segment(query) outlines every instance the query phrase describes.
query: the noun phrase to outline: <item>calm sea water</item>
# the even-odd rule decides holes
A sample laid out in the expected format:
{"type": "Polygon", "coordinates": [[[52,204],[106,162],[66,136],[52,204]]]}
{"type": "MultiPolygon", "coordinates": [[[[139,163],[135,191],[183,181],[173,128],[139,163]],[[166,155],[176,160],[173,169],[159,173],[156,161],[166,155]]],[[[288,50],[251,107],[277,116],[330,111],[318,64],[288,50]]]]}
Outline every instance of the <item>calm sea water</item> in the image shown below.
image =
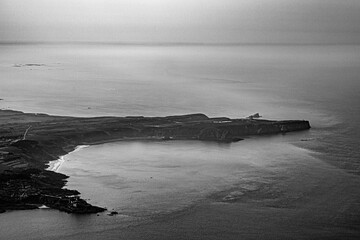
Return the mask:
{"type": "Polygon", "coordinates": [[[77,239],[81,236],[96,239],[105,234],[108,238],[117,239],[120,235],[137,237],[125,233],[128,226],[134,226],[135,232],[141,232],[144,224],[171,237],[170,230],[163,229],[170,220],[158,222],[157,218],[175,219],[183,232],[196,232],[200,227],[193,222],[205,213],[195,215],[205,206],[215,206],[217,213],[208,217],[227,216],[222,222],[240,220],[234,211],[224,214],[229,205],[220,205],[219,199],[235,197],[240,199],[246,191],[266,192],[277,197],[262,196],[253,201],[230,206],[244,207],[243,215],[254,209],[243,225],[243,232],[235,234],[232,230],[241,228],[215,225],[204,219],[202,229],[224,233],[223,237],[260,236],[255,234],[273,234],[281,237],[281,229],[289,229],[286,238],[346,236],[359,236],[360,196],[359,184],[360,160],[359,140],[360,131],[357,125],[360,119],[360,46],[137,46],[103,45],[74,46],[68,45],[1,45],[0,50],[0,99],[0,107],[32,112],[41,112],[63,115],[88,116],[111,115],[121,116],[132,115],[161,116],[201,112],[211,116],[243,117],[258,112],[268,119],[308,119],[313,127],[310,131],[271,137],[253,138],[229,145],[186,141],[113,143],[88,147],[68,155],[59,171],[71,176],[67,187],[79,190],[90,202],[121,212],[119,216],[74,216],[50,210],[11,212],[0,215],[1,235],[6,239],[77,239]],[[267,217],[260,230],[256,228],[260,217],[267,217]],[[176,215],[185,211],[189,219],[176,215]]]}

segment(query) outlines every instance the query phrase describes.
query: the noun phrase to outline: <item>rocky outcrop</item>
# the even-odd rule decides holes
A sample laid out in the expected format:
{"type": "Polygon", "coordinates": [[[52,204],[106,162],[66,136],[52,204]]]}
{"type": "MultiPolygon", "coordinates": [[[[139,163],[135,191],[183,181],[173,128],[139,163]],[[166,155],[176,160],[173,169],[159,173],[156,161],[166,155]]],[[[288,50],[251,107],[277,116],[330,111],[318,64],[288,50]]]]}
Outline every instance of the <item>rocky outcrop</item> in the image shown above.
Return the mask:
{"type": "Polygon", "coordinates": [[[82,214],[102,212],[106,209],[90,205],[84,200],[79,197],[79,192],[75,190],[62,189],[65,184],[67,176],[57,173],[49,171],[37,169],[27,169],[20,171],[13,171],[0,174],[0,209],[4,210],[7,209],[15,210],[28,209],[35,209],[39,206],[43,205],[66,212],[82,214]]]}

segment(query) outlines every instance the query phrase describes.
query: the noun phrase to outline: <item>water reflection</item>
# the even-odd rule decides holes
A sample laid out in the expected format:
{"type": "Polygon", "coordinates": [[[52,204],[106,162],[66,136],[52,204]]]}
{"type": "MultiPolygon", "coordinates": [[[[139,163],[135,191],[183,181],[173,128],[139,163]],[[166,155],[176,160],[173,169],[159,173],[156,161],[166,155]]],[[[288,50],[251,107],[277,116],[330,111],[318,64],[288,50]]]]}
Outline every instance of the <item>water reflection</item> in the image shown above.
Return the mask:
{"type": "Polygon", "coordinates": [[[226,144],[192,141],[146,142],[123,142],[92,146],[70,154],[66,158],[67,160],[59,171],[70,176],[68,187],[78,189],[84,198],[89,198],[92,203],[118,210],[126,214],[147,216],[155,213],[171,211],[185,207],[205,197],[214,192],[230,188],[235,184],[254,182],[261,182],[274,172],[279,173],[284,164],[288,164],[289,156],[294,156],[297,160],[294,165],[309,157],[309,151],[292,146],[287,142],[295,136],[298,140],[302,133],[297,135],[279,136],[264,139],[258,138],[249,139],[236,143],[226,144]]]}

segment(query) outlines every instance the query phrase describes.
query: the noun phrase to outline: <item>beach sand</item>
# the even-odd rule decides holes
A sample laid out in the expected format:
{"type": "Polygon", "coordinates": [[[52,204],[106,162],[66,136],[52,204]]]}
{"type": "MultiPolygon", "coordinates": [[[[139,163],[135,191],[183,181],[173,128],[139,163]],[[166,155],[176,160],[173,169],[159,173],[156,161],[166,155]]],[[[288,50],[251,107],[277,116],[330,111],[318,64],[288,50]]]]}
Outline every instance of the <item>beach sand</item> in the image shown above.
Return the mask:
{"type": "Polygon", "coordinates": [[[60,156],[60,158],[56,160],[52,161],[49,162],[49,166],[46,170],[57,172],[59,171],[62,165],[66,160],[65,156],[71,153],[77,152],[78,151],[89,146],[90,145],[80,145],[76,147],[75,150],[72,151],[63,156],[60,156]]]}

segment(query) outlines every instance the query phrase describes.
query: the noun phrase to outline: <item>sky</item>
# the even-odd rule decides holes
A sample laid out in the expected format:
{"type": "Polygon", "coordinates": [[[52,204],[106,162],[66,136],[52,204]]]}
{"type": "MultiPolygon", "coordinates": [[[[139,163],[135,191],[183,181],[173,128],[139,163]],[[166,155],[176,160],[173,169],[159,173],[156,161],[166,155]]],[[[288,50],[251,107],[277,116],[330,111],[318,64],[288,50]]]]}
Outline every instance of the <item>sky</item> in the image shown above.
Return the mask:
{"type": "Polygon", "coordinates": [[[360,43],[360,0],[0,0],[0,41],[5,42],[18,41],[16,42],[36,41],[45,42],[50,41],[54,42],[71,41],[99,42],[180,43],[317,43],[360,43]]]}

